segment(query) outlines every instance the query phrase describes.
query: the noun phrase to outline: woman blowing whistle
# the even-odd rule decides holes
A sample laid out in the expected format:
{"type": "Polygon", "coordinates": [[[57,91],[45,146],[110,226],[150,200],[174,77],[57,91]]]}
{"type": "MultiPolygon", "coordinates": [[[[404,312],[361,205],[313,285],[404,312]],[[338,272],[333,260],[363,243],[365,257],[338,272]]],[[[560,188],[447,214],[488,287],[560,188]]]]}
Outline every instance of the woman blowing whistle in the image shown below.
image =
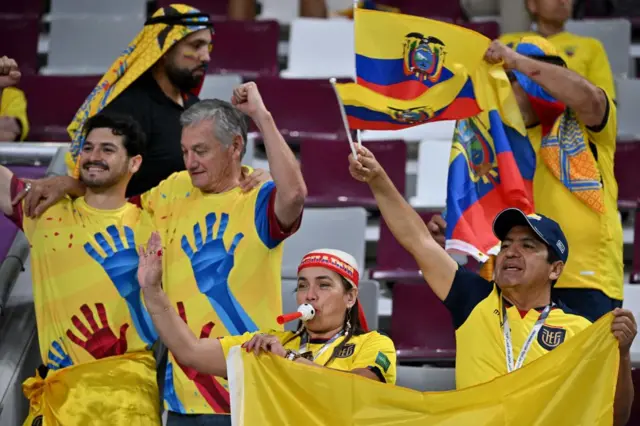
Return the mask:
{"type": "Polygon", "coordinates": [[[161,281],[162,273],[161,242],[158,233],[153,233],[145,251],[141,246],[138,278],[143,291],[146,306],[160,337],[179,362],[202,373],[223,377],[227,375],[226,358],[231,347],[241,345],[245,349],[259,355],[266,352],[299,363],[345,371],[379,381],[394,384],[396,377],[396,359],[395,348],[391,339],[375,331],[367,332],[365,320],[357,298],[359,275],[355,258],[339,250],[323,249],[312,251],[303,258],[298,268],[297,304],[311,304],[315,313],[312,318],[299,324],[296,332],[275,331],[247,333],[237,336],[198,339],[175,311],[162,288],[161,281]]]}

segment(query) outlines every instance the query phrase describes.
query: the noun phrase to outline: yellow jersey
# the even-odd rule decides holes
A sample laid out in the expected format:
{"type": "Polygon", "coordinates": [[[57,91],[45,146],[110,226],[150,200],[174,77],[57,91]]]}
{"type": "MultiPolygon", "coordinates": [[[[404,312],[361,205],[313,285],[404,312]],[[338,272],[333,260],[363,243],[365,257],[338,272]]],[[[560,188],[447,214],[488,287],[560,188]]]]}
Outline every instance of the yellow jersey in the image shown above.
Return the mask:
{"type": "MultiPolygon", "coordinates": [[[[568,68],[576,72],[588,80],[595,85],[604,89],[612,98],[616,98],[613,76],[606,52],[600,41],[594,38],[586,37],[566,32],[562,32],[546,38],[554,45],[554,46],[566,62],[568,68]]],[[[504,44],[517,43],[523,36],[539,35],[532,32],[523,32],[521,33],[510,33],[502,35],[500,39],[504,44]]]]}
{"type": "MultiPolygon", "coordinates": [[[[37,219],[24,216],[21,205],[15,207],[11,219],[23,230],[30,244],[33,295],[41,356],[51,375],[62,378],[67,369],[77,371],[78,367],[88,366],[96,383],[106,392],[110,386],[119,397],[112,400],[101,401],[100,409],[113,412],[113,420],[130,409],[115,402],[121,398],[132,401],[144,400],[139,409],[157,406],[158,392],[153,355],[150,349],[157,339],[157,333],[143,303],[137,278],[138,256],[135,230],[139,220],[140,210],[130,202],[114,210],[100,210],[89,206],[82,197],[73,200],[66,198],[56,203],[37,219]],[[132,381],[131,375],[135,375],[136,387],[123,384],[132,381]],[[119,364],[119,375],[114,375],[112,368],[119,364]]],[[[79,389],[70,389],[55,400],[61,404],[56,410],[68,409],[79,389]]],[[[12,198],[22,189],[23,185],[14,175],[11,184],[12,198]]],[[[76,405],[77,413],[82,410],[76,405]]]]}
{"type": "Polygon", "coordinates": [[[19,121],[21,128],[21,133],[18,140],[24,140],[27,136],[29,132],[29,122],[27,116],[27,101],[23,91],[14,87],[8,87],[0,90],[0,116],[14,117],[19,121]]]}
{"type": "Polygon", "coordinates": [[[571,247],[571,253],[555,288],[584,288],[600,290],[612,299],[623,300],[623,261],[622,256],[623,240],[622,227],[617,208],[618,188],[614,173],[614,160],[616,145],[617,120],[615,103],[608,99],[607,115],[600,129],[589,128],[580,123],[580,132],[567,136],[576,138],[575,144],[585,144],[593,153],[601,179],[603,195],[604,213],[597,213],[571,193],[558,178],[554,176],[540,155],[542,140],[541,125],[528,129],[528,136],[536,154],[536,169],[533,182],[535,210],[549,217],[559,223],[571,247]]]}
{"type": "MultiPolygon", "coordinates": [[[[495,283],[488,281],[476,274],[460,268],[456,273],[451,289],[443,303],[451,313],[456,331],[456,387],[460,389],[487,382],[497,377],[507,374],[507,355],[501,313],[504,304],[511,332],[512,351],[514,358],[518,358],[525,343],[545,307],[522,312],[504,300],[499,289],[495,283]]],[[[522,365],[527,365],[552,350],[590,325],[590,321],[583,317],[572,313],[569,309],[560,304],[552,307],[527,352],[522,365]]]]}
{"type": "MultiPolygon", "coordinates": [[[[275,186],[271,180],[245,194],[237,187],[221,194],[204,193],[192,185],[188,171],[176,173],[142,196],[140,201],[145,213],[143,222],[149,224],[148,231],[157,230],[161,235],[164,247],[163,266],[163,286],[169,298],[194,333],[203,337],[218,337],[277,328],[276,317],[282,313],[281,282],[282,241],[297,229],[299,222],[287,233],[279,228],[274,212],[275,186]]],[[[203,414],[226,413],[230,411],[227,383],[224,379],[203,375],[178,363],[170,353],[166,372],[164,396],[167,410],[185,414],[203,414]]]]}
{"type": "MultiPolygon", "coordinates": [[[[349,371],[357,369],[368,369],[376,374],[383,383],[395,384],[396,378],[396,354],[395,347],[391,339],[375,331],[352,336],[346,344],[341,345],[346,336],[341,336],[335,339],[311,339],[307,343],[302,335],[297,335],[290,331],[278,331],[272,330],[264,333],[275,336],[282,343],[284,348],[300,352],[302,345],[305,352],[310,351],[314,358],[314,362],[320,365],[325,365],[333,355],[333,357],[326,367],[342,371],[349,371]]],[[[237,346],[249,341],[257,333],[253,332],[241,335],[224,337],[220,339],[225,358],[232,347],[237,346]]]]}

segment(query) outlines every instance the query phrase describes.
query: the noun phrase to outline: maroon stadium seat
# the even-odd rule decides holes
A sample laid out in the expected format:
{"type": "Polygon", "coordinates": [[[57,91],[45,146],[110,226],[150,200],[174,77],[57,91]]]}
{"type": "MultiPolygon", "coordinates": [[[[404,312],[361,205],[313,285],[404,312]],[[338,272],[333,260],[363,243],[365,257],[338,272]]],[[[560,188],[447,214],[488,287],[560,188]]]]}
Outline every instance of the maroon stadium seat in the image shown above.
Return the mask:
{"type": "Polygon", "coordinates": [[[488,21],[484,22],[466,22],[461,24],[462,26],[484,35],[492,40],[497,39],[500,35],[500,27],[497,21],[488,21]]]}
{"type": "MultiPolygon", "coordinates": [[[[13,242],[18,229],[10,220],[3,215],[0,215],[0,235],[3,235],[0,239],[0,263],[4,260],[13,242]]],[[[47,167],[43,166],[36,167],[26,166],[7,166],[17,177],[34,179],[43,177],[45,175],[47,167]]]]}
{"type": "Polygon", "coordinates": [[[91,93],[101,77],[95,76],[72,77],[66,76],[30,76],[21,80],[20,86],[26,93],[28,104],[28,114],[31,128],[28,139],[34,141],[70,141],[66,129],[85,99],[91,93]]]}
{"type": "MultiPolygon", "coordinates": [[[[317,207],[359,206],[371,209],[377,209],[377,205],[368,185],[352,178],[348,170],[348,156],[350,152],[348,141],[306,140],[300,144],[300,156],[302,169],[308,190],[307,205],[317,207]]],[[[364,144],[379,160],[400,192],[404,194],[405,189],[407,148],[403,140],[396,141],[372,142],[364,144]]]]}
{"type": "Polygon", "coordinates": [[[621,208],[635,208],[637,200],[640,199],[640,185],[638,185],[638,168],[640,164],[640,142],[634,142],[617,143],[614,165],[614,171],[618,186],[618,203],[621,208]]]}
{"type": "MultiPolygon", "coordinates": [[[[39,31],[39,18],[36,16],[31,17],[15,16],[4,16],[0,15],[0,38],[2,41],[2,51],[1,56],[7,56],[16,60],[21,70],[25,74],[35,74],[37,71],[37,54],[39,31]]],[[[20,3],[8,1],[5,3],[20,3]]]]}
{"type": "MultiPolygon", "coordinates": [[[[228,0],[191,0],[185,3],[192,7],[196,8],[205,13],[215,16],[226,17],[228,12],[227,13],[228,5],[228,0]]],[[[181,3],[176,1],[166,0],[157,0],[157,8],[166,7],[172,4],[181,3]]]]}
{"type": "Polygon", "coordinates": [[[399,8],[401,13],[452,22],[460,20],[463,16],[459,0],[438,1],[439,0],[384,0],[379,3],[399,8]]]}
{"type": "Polygon", "coordinates": [[[215,34],[214,39],[214,46],[211,57],[211,62],[207,72],[219,74],[228,73],[239,74],[249,78],[254,78],[258,76],[277,76],[279,71],[278,62],[278,47],[280,27],[277,21],[220,21],[214,23],[215,34]]]}
{"type": "MultiPolygon", "coordinates": [[[[301,140],[310,138],[317,139],[346,140],[346,132],[341,117],[339,105],[334,91],[328,80],[265,78],[255,79],[260,90],[263,100],[272,114],[278,127],[283,135],[293,142],[291,139],[301,140]]],[[[251,130],[256,131],[255,124],[251,123],[251,130]]]]}
{"type": "MultiPolygon", "coordinates": [[[[399,243],[392,234],[385,221],[381,218],[380,223],[380,237],[378,241],[376,262],[377,266],[372,273],[372,278],[378,280],[388,280],[392,281],[401,280],[423,280],[417,264],[413,258],[399,243]]],[[[424,212],[418,212],[426,224],[436,212],[424,212]]]]}
{"type": "Polygon", "coordinates": [[[15,15],[22,17],[34,17],[38,18],[43,12],[44,1],[40,0],[4,0],[0,2],[0,16],[15,15]]]}
{"type": "Polygon", "coordinates": [[[398,361],[411,362],[447,361],[455,359],[455,335],[451,315],[424,280],[420,283],[396,283],[393,288],[393,306],[391,320],[391,336],[396,347],[398,361]]]}
{"type": "MultiPolygon", "coordinates": [[[[630,278],[630,282],[636,284],[640,283],[640,207],[636,209],[633,249],[632,269],[630,278]]],[[[639,200],[639,207],[640,205],[640,198],[639,200]]]]}

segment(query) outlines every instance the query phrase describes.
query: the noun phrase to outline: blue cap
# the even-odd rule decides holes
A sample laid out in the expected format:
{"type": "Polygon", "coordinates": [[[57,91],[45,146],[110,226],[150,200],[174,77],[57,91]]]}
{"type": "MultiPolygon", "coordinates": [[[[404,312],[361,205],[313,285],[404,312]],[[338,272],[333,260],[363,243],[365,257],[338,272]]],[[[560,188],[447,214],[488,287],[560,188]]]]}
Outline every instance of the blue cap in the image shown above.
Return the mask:
{"type": "Polygon", "coordinates": [[[531,228],[543,242],[547,244],[548,248],[554,252],[560,260],[566,263],[568,258],[569,248],[567,240],[559,224],[553,220],[545,216],[536,213],[527,215],[519,209],[515,208],[507,208],[498,214],[494,220],[493,227],[493,231],[496,237],[501,241],[505,239],[509,231],[515,226],[527,226],[531,228]]]}

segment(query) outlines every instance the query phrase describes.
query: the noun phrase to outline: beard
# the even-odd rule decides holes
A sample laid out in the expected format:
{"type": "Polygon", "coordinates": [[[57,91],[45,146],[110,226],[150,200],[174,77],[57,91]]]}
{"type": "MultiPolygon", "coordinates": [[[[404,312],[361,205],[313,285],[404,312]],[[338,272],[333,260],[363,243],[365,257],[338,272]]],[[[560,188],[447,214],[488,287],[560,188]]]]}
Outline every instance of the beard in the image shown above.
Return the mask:
{"type": "Polygon", "coordinates": [[[80,172],[80,181],[84,183],[89,188],[96,190],[105,190],[117,184],[122,179],[125,172],[124,170],[120,171],[113,171],[104,163],[92,163],[88,162],[83,165],[80,172]],[[89,170],[90,166],[103,168],[103,172],[99,173],[98,176],[92,176],[89,170]]]}
{"type": "Polygon", "coordinates": [[[206,62],[192,70],[184,68],[179,68],[171,63],[167,63],[165,67],[165,71],[171,83],[181,91],[184,92],[188,92],[197,87],[198,87],[206,71],[208,65],[206,62]],[[203,71],[203,75],[196,75],[195,71],[203,71]]]}

